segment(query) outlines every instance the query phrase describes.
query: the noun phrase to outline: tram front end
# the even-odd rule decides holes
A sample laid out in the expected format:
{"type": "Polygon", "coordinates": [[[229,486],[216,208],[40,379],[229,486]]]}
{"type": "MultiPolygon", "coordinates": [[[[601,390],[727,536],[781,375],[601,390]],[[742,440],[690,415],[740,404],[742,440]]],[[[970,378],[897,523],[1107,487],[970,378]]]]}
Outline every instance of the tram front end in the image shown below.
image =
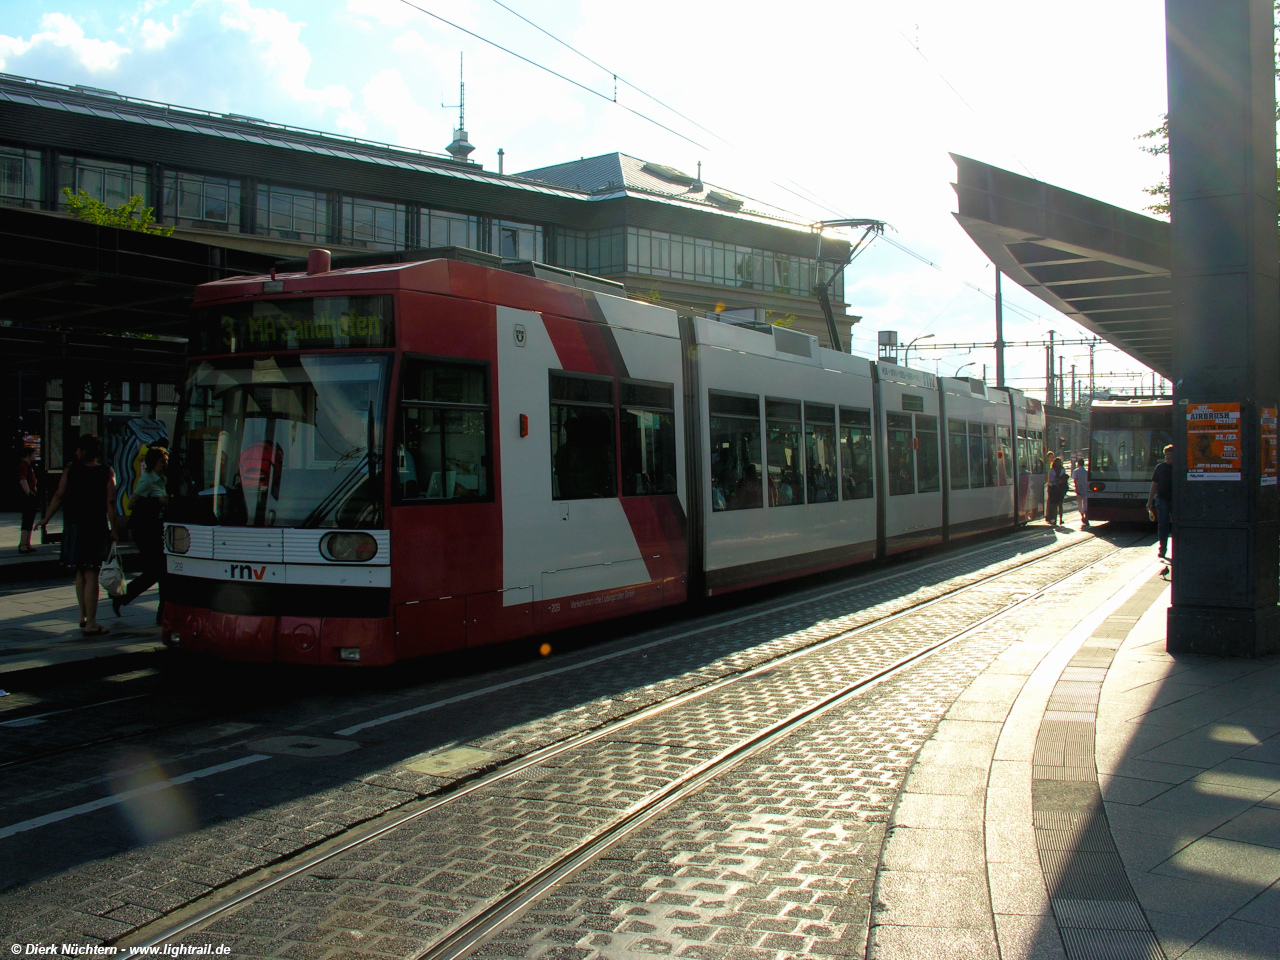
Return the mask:
{"type": "Polygon", "coordinates": [[[309,664],[387,664],[395,659],[391,607],[390,533],[385,524],[384,436],[393,354],[394,297],[388,294],[288,296],[281,281],[220,282],[199,288],[191,352],[171,466],[171,498],[166,517],[163,639],[170,646],[239,661],[309,664]]]}

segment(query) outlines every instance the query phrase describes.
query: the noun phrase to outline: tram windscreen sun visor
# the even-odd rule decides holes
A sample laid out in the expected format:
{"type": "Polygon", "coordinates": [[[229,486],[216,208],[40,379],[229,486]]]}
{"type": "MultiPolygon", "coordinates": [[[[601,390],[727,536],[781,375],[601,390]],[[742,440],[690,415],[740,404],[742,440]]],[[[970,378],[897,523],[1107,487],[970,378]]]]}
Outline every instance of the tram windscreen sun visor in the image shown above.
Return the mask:
{"type": "Polygon", "coordinates": [[[169,509],[173,520],[236,526],[378,528],[382,521],[382,486],[380,470],[389,355],[335,354],[306,354],[202,360],[192,365],[186,385],[186,412],[176,453],[180,492],[169,509]]]}
{"type": "Polygon", "coordinates": [[[208,355],[330,349],[362,349],[391,347],[394,342],[393,297],[384,295],[372,295],[244,301],[197,310],[191,352],[200,355],[208,355]]]}

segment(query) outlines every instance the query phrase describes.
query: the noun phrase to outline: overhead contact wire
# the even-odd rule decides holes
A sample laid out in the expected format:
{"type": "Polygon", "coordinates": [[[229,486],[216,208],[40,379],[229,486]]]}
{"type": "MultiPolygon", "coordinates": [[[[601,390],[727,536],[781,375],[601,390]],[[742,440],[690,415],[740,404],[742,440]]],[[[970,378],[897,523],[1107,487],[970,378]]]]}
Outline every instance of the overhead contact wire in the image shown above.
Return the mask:
{"type": "Polygon", "coordinates": [[[517,52],[408,0],[399,0],[405,5],[522,61],[536,68],[567,82],[636,116],[704,150],[710,149],[703,144],[643,113],[630,107],[587,85],[517,52]]]}

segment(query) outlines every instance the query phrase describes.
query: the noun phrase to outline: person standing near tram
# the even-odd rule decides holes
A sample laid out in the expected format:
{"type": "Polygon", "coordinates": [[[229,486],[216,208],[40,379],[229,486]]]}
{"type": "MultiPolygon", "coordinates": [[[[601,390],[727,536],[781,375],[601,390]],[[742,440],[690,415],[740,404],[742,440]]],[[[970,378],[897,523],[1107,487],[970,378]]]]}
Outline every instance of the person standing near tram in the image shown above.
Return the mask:
{"type": "Polygon", "coordinates": [[[1088,528],[1090,525],[1088,519],[1088,497],[1089,491],[1087,466],[1083,458],[1075,461],[1075,467],[1071,475],[1077,499],[1078,508],[1083,528],[1088,528]]]}
{"type": "Polygon", "coordinates": [[[1158,557],[1164,560],[1167,556],[1167,544],[1170,537],[1173,490],[1172,484],[1173,444],[1164,447],[1164,461],[1156,465],[1153,472],[1147,508],[1158,524],[1158,557]]]}
{"type": "Polygon", "coordinates": [[[35,467],[36,450],[32,447],[25,447],[18,465],[18,479],[21,508],[19,554],[29,554],[35,552],[30,541],[39,509],[39,480],[35,467]]]}

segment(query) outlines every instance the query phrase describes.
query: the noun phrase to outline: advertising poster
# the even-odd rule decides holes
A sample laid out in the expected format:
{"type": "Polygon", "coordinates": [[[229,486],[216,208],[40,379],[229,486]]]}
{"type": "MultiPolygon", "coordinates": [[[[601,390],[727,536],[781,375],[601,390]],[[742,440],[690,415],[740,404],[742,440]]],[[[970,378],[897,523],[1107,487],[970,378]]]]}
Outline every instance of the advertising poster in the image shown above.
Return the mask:
{"type": "Polygon", "coordinates": [[[1241,421],[1241,405],[1237,403],[1189,403],[1187,407],[1187,481],[1240,481],[1242,468],[1241,421]]]}
{"type": "Polygon", "coordinates": [[[151,441],[168,436],[166,427],[162,420],[135,418],[109,417],[106,424],[109,437],[110,463],[115,471],[117,483],[117,511],[122,516],[129,516],[131,512],[130,502],[132,495],[144,471],[144,460],[151,441]]]}
{"type": "Polygon", "coordinates": [[[1261,461],[1260,486],[1271,486],[1277,484],[1277,408],[1264,408],[1260,411],[1260,457],[1261,461]]]}

